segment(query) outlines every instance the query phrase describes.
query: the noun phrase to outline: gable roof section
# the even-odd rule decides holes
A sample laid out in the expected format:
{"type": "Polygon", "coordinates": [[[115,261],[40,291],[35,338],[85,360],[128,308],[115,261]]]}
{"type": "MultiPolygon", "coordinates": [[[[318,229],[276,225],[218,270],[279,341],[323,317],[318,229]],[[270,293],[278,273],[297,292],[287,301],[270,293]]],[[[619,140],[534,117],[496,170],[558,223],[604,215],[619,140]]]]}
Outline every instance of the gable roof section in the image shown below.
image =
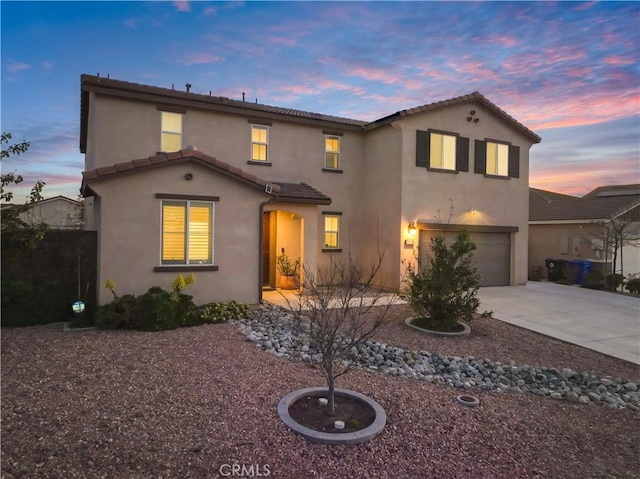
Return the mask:
{"type": "Polygon", "coordinates": [[[227,163],[219,160],[196,149],[185,149],[172,153],[162,153],[149,157],[116,164],[112,166],[99,168],[89,171],[83,172],[81,191],[82,196],[93,196],[91,185],[95,182],[149,169],[187,161],[195,161],[206,166],[219,173],[269,194],[278,201],[300,203],[323,204],[331,204],[330,198],[306,183],[287,183],[271,182],[246,172],[227,163]]]}
{"type": "Polygon", "coordinates": [[[469,94],[400,111],[372,122],[341,117],[232,99],[225,97],[201,94],[179,90],[145,85],[97,76],[82,74],[81,79],[81,110],[80,133],[80,152],[86,152],[90,92],[120,97],[180,106],[187,108],[206,109],[223,112],[270,119],[277,119],[355,131],[366,131],[374,129],[404,117],[451,106],[475,102],[479,102],[498,116],[521,132],[535,143],[539,143],[542,139],[538,135],[501,109],[477,91],[469,94]]]}
{"type": "Polygon", "coordinates": [[[420,113],[432,111],[451,106],[475,102],[480,103],[520,131],[526,136],[536,143],[541,142],[541,137],[528,128],[489,100],[480,93],[476,91],[470,94],[428,104],[409,109],[399,111],[393,114],[368,124],[364,129],[372,129],[378,126],[389,123],[403,117],[409,116],[420,113]]]}
{"type": "Polygon", "coordinates": [[[536,189],[530,187],[529,221],[538,223],[557,222],[606,220],[620,216],[640,206],[640,194],[636,195],[623,196],[587,197],[579,198],[536,189]]]}
{"type": "Polygon", "coordinates": [[[273,194],[279,202],[307,203],[327,205],[331,204],[331,199],[316,189],[305,183],[295,183],[275,182],[273,183],[279,187],[279,192],[273,194]]]}
{"type": "Polygon", "coordinates": [[[146,158],[138,159],[92,170],[83,172],[81,191],[83,196],[92,196],[91,184],[98,181],[148,169],[190,160],[198,162],[224,175],[256,188],[263,190],[270,184],[273,191],[278,191],[278,187],[265,180],[244,171],[194,149],[185,149],[172,153],[162,153],[146,158]]]}
{"type": "Polygon", "coordinates": [[[603,186],[595,188],[595,189],[583,196],[583,198],[608,197],[615,196],[623,196],[640,195],[640,184],[629,184],[625,185],[619,185],[603,186]]]}

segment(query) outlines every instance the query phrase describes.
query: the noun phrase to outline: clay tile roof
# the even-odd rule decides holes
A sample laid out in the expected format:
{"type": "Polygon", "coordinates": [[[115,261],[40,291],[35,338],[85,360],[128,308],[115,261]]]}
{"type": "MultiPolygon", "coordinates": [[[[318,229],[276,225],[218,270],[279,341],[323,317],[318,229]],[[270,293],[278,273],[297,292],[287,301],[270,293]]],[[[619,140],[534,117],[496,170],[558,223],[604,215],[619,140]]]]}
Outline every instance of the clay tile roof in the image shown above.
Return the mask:
{"type": "Polygon", "coordinates": [[[307,203],[327,205],[331,204],[331,199],[316,189],[305,183],[296,183],[272,182],[279,187],[279,192],[275,194],[279,202],[307,203]]]}
{"type": "Polygon", "coordinates": [[[264,114],[271,116],[289,117],[294,119],[315,121],[360,130],[367,122],[359,120],[329,115],[238,100],[234,100],[226,97],[202,94],[169,88],[158,87],[113,79],[98,76],[83,74],[81,78],[81,120],[80,149],[83,153],[86,149],[86,140],[89,103],[88,92],[95,91],[126,97],[137,96],[150,101],[163,101],[169,104],[176,103],[231,112],[258,115],[264,114]]]}
{"type": "Polygon", "coordinates": [[[92,170],[83,172],[83,178],[81,188],[82,195],[87,196],[92,195],[91,186],[93,182],[120,175],[156,167],[171,163],[186,161],[197,161],[220,173],[254,187],[263,190],[267,185],[271,185],[272,194],[277,195],[281,188],[276,184],[257,177],[238,168],[232,167],[228,164],[194,149],[184,149],[177,152],[169,153],[162,153],[146,158],[138,159],[92,170]]]}
{"type": "Polygon", "coordinates": [[[540,142],[542,138],[489,100],[480,93],[476,91],[473,93],[412,108],[399,111],[393,114],[375,121],[366,126],[367,130],[375,127],[395,120],[402,117],[428,111],[436,110],[444,107],[461,104],[475,102],[479,102],[490,110],[521,131],[536,143],[540,142]]]}
{"type": "Polygon", "coordinates": [[[540,137],[478,92],[399,111],[372,122],[256,103],[232,99],[220,96],[201,94],[168,88],[156,87],[97,76],[82,74],[81,79],[81,111],[80,134],[80,152],[86,152],[89,105],[89,92],[93,91],[104,94],[134,98],[172,105],[179,105],[183,108],[188,107],[208,109],[252,116],[288,119],[292,121],[326,125],[341,129],[360,131],[374,129],[402,117],[454,105],[475,102],[479,102],[519,130],[536,143],[541,141],[540,137]]]}
{"type": "Polygon", "coordinates": [[[635,208],[640,206],[640,194],[632,195],[588,197],[579,198],[537,189],[530,188],[529,221],[536,222],[554,221],[599,220],[606,220],[617,217],[635,208]]]}

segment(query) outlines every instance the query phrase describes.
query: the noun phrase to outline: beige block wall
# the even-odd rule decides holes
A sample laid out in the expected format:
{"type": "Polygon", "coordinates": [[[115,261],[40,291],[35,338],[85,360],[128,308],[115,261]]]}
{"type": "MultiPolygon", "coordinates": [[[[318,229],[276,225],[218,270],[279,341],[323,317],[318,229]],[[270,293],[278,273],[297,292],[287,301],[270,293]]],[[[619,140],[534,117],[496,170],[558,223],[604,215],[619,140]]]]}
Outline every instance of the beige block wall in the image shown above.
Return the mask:
{"type": "MultiPolygon", "coordinates": [[[[458,224],[501,226],[516,226],[520,230],[512,236],[511,284],[524,284],[527,279],[529,150],[533,142],[478,103],[472,103],[438,110],[434,112],[410,116],[399,122],[403,139],[402,162],[403,175],[402,190],[402,215],[405,222],[421,220],[427,222],[436,222],[458,224]],[[435,172],[415,166],[416,148],[416,130],[427,130],[431,128],[458,133],[462,136],[469,138],[469,171],[456,173],[435,172]],[[520,147],[520,177],[506,179],[490,178],[474,173],[474,148],[476,139],[483,140],[487,138],[508,141],[520,147]],[[478,123],[465,121],[471,110],[477,111],[473,118],[480,118],[478,123]],[[477,211],[473,216],[470,212],[471,208],[477,211]],[[449,221],[450,207],[454,207],[449,221]]],[[[403,250],[403,258],[409,262],[414,256],[414,252],[408,248],[403,250]]]]}
{"type": "Polygon", "coordinates": [[[80,209],[79,205],[63,199],[52,199],[49,201],[45,201],[36,203],[27,211],[20,215],[21,219],[29,224],[36,224],[42,222],[46,223],[50,228],[59,229],[79,228],[78,216],[80,209]]]}
{"type": "Polygon", "coordinates": [[[141,294],[154,284],[168,290],[177,273],[182,272],[180,266],[171,272],[154,272],[154,267],[160,266],[161,230],[161,200],[155,197],[155,193],[219,196],[220,200],[214,203],[214,264],[220,267],[218,271],[195,271],[196,282],[184,292],[193,295],[196,304],[231,299],[250,304],[257,303],[261,278],[259,278],[259,233],[261,226],[260,203],[268,199],[266,194],[228,178],[214,173],[209,169],[192,162],[188,162],[154,169],[92,184],[101,205],[98,217],[100,224],[98,287],[99,303],[111,301],[111,293],[104,288],[105,280],[110,279],[116,283],[118,294],[141,294]],[[184,180],[185,173],[192,173],[192,181],[184,180]]]}

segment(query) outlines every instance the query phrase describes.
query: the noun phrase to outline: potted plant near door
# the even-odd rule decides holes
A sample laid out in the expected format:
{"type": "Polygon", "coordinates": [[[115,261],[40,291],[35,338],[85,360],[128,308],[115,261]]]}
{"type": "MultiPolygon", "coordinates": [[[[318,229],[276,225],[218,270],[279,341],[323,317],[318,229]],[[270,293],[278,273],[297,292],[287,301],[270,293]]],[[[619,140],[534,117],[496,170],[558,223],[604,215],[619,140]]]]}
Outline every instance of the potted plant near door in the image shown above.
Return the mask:
{"type": "Polygon", "coordinates": [[[277,257],[277,267],[280,274],[280,288],[286,290],[293,290],[299,288],[299,277],[300,259],[292,260],[284,253],[277,257]]]}

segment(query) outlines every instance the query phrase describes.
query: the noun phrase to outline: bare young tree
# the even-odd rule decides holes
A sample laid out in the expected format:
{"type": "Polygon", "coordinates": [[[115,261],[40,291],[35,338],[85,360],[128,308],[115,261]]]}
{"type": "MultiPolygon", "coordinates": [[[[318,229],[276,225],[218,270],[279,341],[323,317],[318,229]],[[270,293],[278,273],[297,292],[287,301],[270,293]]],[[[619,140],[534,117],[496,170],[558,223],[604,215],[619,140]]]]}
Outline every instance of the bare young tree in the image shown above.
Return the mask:
{"type": "Polygon", "coordinates": [[[389,291],[380,281],[380,271],[384,255],[380,253],[374,263],[367,266],[357,264],[349,254],[346,259],[339,259],[333,254],[328,265],[324,267],[303,267],[303,277],[302,290],[295,300],[287,299],[288,308],[298,320],[318,352],[313,358],[328,386],[328,415],[335,416],[335,384],[337,378],[346,374],[354,367],[358,351],[358,345],[372,338],[380,327],[385,323],[389,309],[397,296],[397,288],[389,291]]]}
{"type": "MultiPolygon", "coordinates": [[[[626,213],[621,215],[615,216],[605,220],[594,222],[589,229],[589,233],[600,242],[605,254],[605,262],[611,257],[612,267],[612,273],[618,272],[618,254],[622,252],[622,247],[629,246],[640,247],[640,230],[639,223],[640,219],[639,214],[640,210],[637,206],[626,213]]],[[[622,262],[621,260],[620,273],[624,274],[622,262]]]]}

